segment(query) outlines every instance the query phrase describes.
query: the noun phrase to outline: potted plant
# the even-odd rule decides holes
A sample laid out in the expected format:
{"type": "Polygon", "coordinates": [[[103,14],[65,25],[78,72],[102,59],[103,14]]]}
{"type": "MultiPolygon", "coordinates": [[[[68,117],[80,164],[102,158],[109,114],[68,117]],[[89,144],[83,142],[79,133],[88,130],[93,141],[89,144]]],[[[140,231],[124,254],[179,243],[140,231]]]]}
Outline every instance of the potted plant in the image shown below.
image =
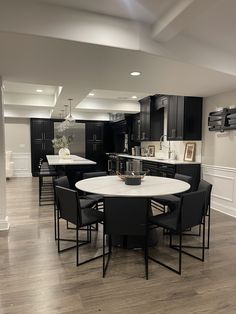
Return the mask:
{"type": "Polygon", "coordinates": [[[57,137],[53,139],[52,142],[54,148],[59,150],[58,153],[60,158],[70,158],[70,154],[69,145],[71,144],[73,139],[72,136],[65,137],[67,136],[64,135],[62,136],[55,136],[57,137]]]}

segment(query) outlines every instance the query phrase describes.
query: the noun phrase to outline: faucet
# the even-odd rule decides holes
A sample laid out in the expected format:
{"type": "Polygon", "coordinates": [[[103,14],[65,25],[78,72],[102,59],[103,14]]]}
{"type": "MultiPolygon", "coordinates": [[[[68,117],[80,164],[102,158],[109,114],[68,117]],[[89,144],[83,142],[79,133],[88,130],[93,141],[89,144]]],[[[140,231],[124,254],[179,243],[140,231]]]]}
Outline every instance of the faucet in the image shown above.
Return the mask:
{"type": "MultiPolygon", "coordinates": [[[[168,135],[164,134],[160,137],[160,149],[161,151],[164,146],[164,142],[163,144],[164,140],[165,136],[167,140],[167,136],[168,135]]],[[[172,158],[171,157],[171,152],[172,154],[170,143],[170,141],[168,141],[168,159],[172,158]]]]}

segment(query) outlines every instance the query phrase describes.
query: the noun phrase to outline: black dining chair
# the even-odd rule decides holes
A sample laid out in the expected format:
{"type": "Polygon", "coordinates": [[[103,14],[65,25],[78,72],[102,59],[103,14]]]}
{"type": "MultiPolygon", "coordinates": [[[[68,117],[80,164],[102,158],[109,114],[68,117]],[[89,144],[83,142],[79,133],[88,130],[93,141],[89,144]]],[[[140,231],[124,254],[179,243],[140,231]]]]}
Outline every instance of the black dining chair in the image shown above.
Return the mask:
{"type": "Polygon", "coordinates": [[[180,199],[183,194],[191,191],[192,184],[193,182],[193,178],[190,176],[185,175],[177,173],[176,173],[174,177],[174,179],[180,180],[186,182],[190,184],[190,188],[189,190],[182,193],[180,193],[172,195],[167,195],[156,197],[152,197],[151,202],[151,206],[154,208],[159,210],[163,212],[166,212],[166,208],[168,208],[168,210],[173,211],[179,207],[180,203],[180,199]]]}
{"type": "MultiPolygon", "coordinates": [[[[57,202],[56,197],[57,199],[56,190],[56,186],[58,186],[63,187],[68,189],[70,188],[70,184],[67,176],[63,176],[53,180],[54,198],[54,228],[55,240],[59,239],[58,238],[57,229],[57,202]]],[[[85,197],[80,197],[80,205],[83,210],[83,208],[92,207],[96,205],[96,201],[89,199],[88,199],[85,197]]],[[[66,225],[67,225],[67,229],[75,229],[70,227],[69,228],[69,224],[67,220],[66,225]]],[[[64,239],[62,240],[66,241],[68,240],[64,239]]]]}
{"type": "Polygon", "coordinates": [[[138,236],[143,238],[143,245],[145,265],[145,271],[146,279],[148,279],[148,227],[147,220],[148,216],[149,200],[144,198],[130,197],[106,197],[104,200],[104,211],[103,246],[103,277],[105,277],[108,266],[112,252],[112,242],[113,236],[122,236],[125,238],[129,236],[138,236]],[[107,261],[105,261],[105,249],[106,237],[108,234],[108,246],[109,248],[107,261]]]}
{"type": "MultiPolygon", "coordinates": [[[[91,199],[97,202],[97,207],[103,207],[103,196],[98,194],[95,194],[87,193],[85,194],[88,199],[91,199]]],[[[83,179],[86,179],[96,177],[107,176],[107,172],[103,171],[99,171],[101,172],[89,172],[83,173],[83,179]]]]}
{"type": "Polygon", "coordinates": [[[149,217],[150,228],[161,227],[169,231],[170,240],[169,244],[170,248],[177,250],[179,253],[179,258],[178,269],[174,268],[151,256],[149,256],[149,259],[175,272],[176,273],[181,274],[182,262],[182,253],[186,254],[199,260],[204,262],[205,236],[205,202],[206,198],[205,191],[197,191],[195,192],[190,192],[185,194],[181,197],[180,206],[175,210],[171,212],[161,214],[149,217]],[[203,224],[202,246],[191,246],[182,244],[182,240],[183,232],[187,229],[200,225],[203,224]],[[201,248],[202,252],[201,257],[199,257],[188,252],[183,250],[183,248],[201,248]],[[172,240],[173,234],[178,235],[179,239],[179,245],[173,245],[172,240]]]}
{"type": "Polygon", "coordinates": [[[205,211],[204,213],[207,218],[207,228],[208,226],[207,233],[207,244],[204,248],[209,249],[210,245],[210,233],[211,215],[211,200],[212,184],[202,179],[199,181],[198,191],[204,191],[205,193],[205,211]]]}
{"type": "Polygon", "coordinates": [[[103,256],[104,255],[99,255],[95,257],[86,260],[82,262],[80,262],[79,250],[80,246],[91,243],[91,225],[102,222],[103,218],[103,213],[91,207],[82,209],[80,204],[81,200],[79,197],[77,192],[73,190],[67,188],[56,186],[55,188],[56,192],[57,208],[58,208],[57,213],[58,217],[57,218],[58,242],[58,253],[60,253],[76,247],[76,265],[78,266],[87,263],[103,256]],[[60,235],[60,222],[61,218],[69,222],[76,226],[75,230],[76,232],[76,236],[75,245],[61,250],[60,243],[61,240],[60,235]],[[79,232],[82,227],[87,227],[87,236],[86,240],[81,240],[79,237],[79,232]]]}

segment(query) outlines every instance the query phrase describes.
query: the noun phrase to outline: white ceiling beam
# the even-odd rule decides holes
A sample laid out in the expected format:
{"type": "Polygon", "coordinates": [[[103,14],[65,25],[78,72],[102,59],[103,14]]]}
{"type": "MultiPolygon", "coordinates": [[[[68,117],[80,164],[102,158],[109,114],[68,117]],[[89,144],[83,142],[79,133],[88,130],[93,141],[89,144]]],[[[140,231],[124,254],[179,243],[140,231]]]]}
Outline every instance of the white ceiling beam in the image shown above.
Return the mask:
{"type": "Polygon", "coordinates": [[[212,0],[180,0],[164,15],[153,25],[152,33],[152,37],[159,42],[166,42],[170,40],[174,37],[180,32],[187,27],[188,23],[193,19],[197,17],[203,11],[208,8],[208,4],[212,4],[212,0]]]}
{"type": "Polygon", "coordinates": [[[76,10],[60,6],[57,6],[44,3],[39,3],[25,0],[21,1],[12,1],[14,0],[4,1],[0,0],[0,31],[35,35],[68,40],[128,49],[139,50],[139,28],[143,26],[133,21],[99,14],[76,10]]]}
{"type": "Polygon", "coordinates": [[[128,114],[136,113],[140,112],[140,103],[137,101],[123,101],[108,99],[85,99],[77,105],[76,109],[80,111],[91,111],[117,113],[117,112],[130,113],[128,114]]]}
{"type": "Polygon", "coordinates": [[[20,93],[8,92],[4,92],[4,104],[7,105],[29,106],[49,107],[54,107],[55,103],[54,95],[49,95],[37,94],[39,95],[33,94],[20,93]]]}

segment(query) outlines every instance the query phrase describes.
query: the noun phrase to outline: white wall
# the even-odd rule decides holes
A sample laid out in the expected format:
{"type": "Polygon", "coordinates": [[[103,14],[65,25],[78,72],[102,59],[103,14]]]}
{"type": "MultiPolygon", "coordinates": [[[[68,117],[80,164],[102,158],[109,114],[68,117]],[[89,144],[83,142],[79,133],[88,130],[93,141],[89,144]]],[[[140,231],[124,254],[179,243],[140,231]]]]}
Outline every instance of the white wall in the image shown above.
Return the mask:
{"type": "Polygon", "coordinates": [[[203,111],[203,141],[204,143],[202,149],[202,160],[204,164],[208,164],[227,167],[231,167],[236,168],[236,161],[235,157],[236,149],[236,130],[232,130],[227,132],[222,133],[218,132],[212,132],[208,131],[208,118],[209,112],[214,111],[220,108],[225,107],[236,107],[236,90],[230,92],[224,93],[210,97],[204,98],[203,111]]]}
{"type": "Polygon", "coordinates": [[[31,176],[31,154],[30,131],[30,119],[14,118],[5,118],[5,142],[6,150],[12,151],[12,157],[14,164],[14,176],[20,176],[22,177],[27,176],[31,176]]]}
{"type": "Polygon", "coordinates": [[[208,128],[208,117],[209,113],[223,107],[236,107],[236,90],[205,98],[203,106],[203,134],[202,157],[202,177],[213,184],[212,199],[212,207],[223,212],[236,217],[236,157],[236,130],[232,130],[224,133],[209,131],[208,128]]]}

